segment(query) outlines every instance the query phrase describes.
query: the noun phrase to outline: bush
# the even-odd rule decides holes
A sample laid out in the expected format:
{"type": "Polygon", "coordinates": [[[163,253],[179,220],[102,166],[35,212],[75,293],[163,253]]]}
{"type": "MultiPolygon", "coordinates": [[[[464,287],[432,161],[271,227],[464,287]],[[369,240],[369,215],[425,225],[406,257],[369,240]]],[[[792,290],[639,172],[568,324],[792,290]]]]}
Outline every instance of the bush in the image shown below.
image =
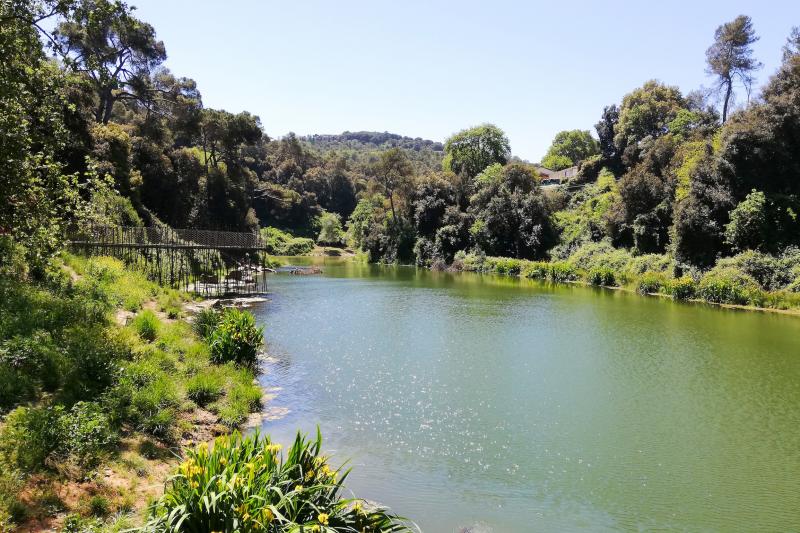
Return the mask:
{"type": "Polygon", "coordinates": [[[174,531],[321,531],[336,532],[368,530],[378,532],[410,531],[403,521],[381,508],[356,499],[343,499],[342,494],[345,475],[327,465],[327,458],[321,455],[321,437],[318,432],[315,440],[309,441],[299,434],[285,459],[279,452],[281,445],[273,444],[269,437],[256,433],[245,438],[235,432],[232,436],[217,438],[212,449],[204,444],[186,453],[187,459],[168,482],[164,495],[152,509],[150,522],[145,526],[146,530],[159,532],[174,531]]]}
{"type": "Polygon", "coordinates": [[[694,297],[696,293],[696,283],[692,277],[688,276],[682,276],[684,277],[669,280],[664,287],[665,292],[674,299],[679,300],[688,300],[694,297]]]}
{"type": "Polygon", "coordinates": [[[663,274],[655,272],[645,272],[639,279],[637,283],[637,292],[640,294],[647,294],[660,293],[665,286],[669,283],[669,279],[663,274]]]}
{"type": "Polygon", "coordinates": [[[211,334],[218,324],[220,320],[220,313],[213,309],[208,308],[201,310],[196,314],[192,323],[192,328],[199,337],[204,338],[209,338],[211,334]]]}
{"type": "Polygon", "coordinates": [[[578,274],[575,268],[570,263],[558,261],[550,263],[550,268],[548,275],[551,280],[557,282],[561,282],[574,281],[578,279],[578,274]]]}
{"type": "Polygon", "coordinates": [[[214,363],[219,364],[230,362],[249,367],[254,367],[257,363],[257,353],[263,342],[263,328],[255,326],[255,319],[251,313],[234,308],[230,308],[223,312],[219,323],[210,338],[211,358],[214,363]]]}
{"type": "Polygon", "coordinates": [[[591,269],[587,275],[587,281],[593,285],[602,286],[615,286],[616,284],[615,271],[608,267],[599,266],[591,269]]]}
{"type": "Polygon", "coordinates": [[[759,300],[761,291],[757,282],[754,278],[732,267],[716,267],[704,275],[697,288],[697,295],[708,302],[744,305],[755,303],[759,300]]]}
{"type": "Polygon", "coordinates": [[[91,402],[78,402],[67,412],[62,406],[46,407],[17,408],[8,415],[5,426],[0,434],[0,453],[5,460],[26,472],[36,471],[51,465],[55,460],[73,459],[79,466],[86,467],[94,466],[102,455],[116,440],[116,436],[111,429],[108,418],[102,412],[98,404],[91,402]]]}
{"type": "Polygon", "coordinates": [[[156,339],[160,325],[160,321],[153,311],[149,310],[146,310],[139,313],[133,320],[132,325],[135,330],[143,340],[150,342],[154,341],[156,339]]]}
{"type": "Polygon", "coordinates": [[[314,240],[307,238],[295,237],[286,232],[273,227],[269,227],[261,229],[261,235],[265,242],[266,251],[271,254],[278,255],[304,255],[310,253],[314,247],[314,240]]]}
{"type": "Polygon", "coordinates": [[[525,261],[513,258],[495,257],[486,258],[486,264],[485,271],[494,272],[498,274],[514,276],[521,273],[525,261]]]}
{"type": "Polygon", "coordinates": [[[64,435],[61,431],[60,421],[63,414],[63,407],[20,407],[10,412],[6,418],[4,426],[0,435],[0,455],[8,463],[15,466],[24,472],[32,472],[44,468],[46,461],[52,457],[62,448],[64,435]]]}

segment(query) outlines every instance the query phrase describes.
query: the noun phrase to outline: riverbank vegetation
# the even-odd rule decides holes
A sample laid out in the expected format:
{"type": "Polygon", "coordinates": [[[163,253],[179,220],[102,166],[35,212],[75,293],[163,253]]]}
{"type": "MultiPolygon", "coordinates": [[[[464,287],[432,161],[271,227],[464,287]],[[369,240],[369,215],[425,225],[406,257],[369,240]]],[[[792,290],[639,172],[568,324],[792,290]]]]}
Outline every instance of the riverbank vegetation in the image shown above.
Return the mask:
{"type": "Polygon", "coordinates": [[[356,498],[342,497],[343,483],[349,472],[330,467],[328,456],[321,455],[322,439],[318,431],[315,439],[309,441],[299,433],[285,458],[280,445],[257,433],[243,438],[237,433],[216,439],[210,448],[205,442],[187,453],[187,457],[170,480],[164,495],[152,510],[152,518],[144,529],[148,531],[296,531],[325,532],[374,531],[385,532],[410,531],[404,521],[378,506],[356,498]]]}
{"type": "MultiPolygon", "coordinates": [[[[44,278],[37,281],[0,276],[0,413],[4,414],[0,432],[0,521],[1,527],[33,521],[44,524],[70,513],[108,515],[142,510],[141,486],[169,460],[171,447],[239,427],[261,405],[261,390],[254,382],[256,369],[251,355],[261,344],[261,333],[238,311],[225,312],[207,336],[222,341],[208,342],[194,334],[186,320],[168,318],[170,310],[181,309],[187,296],[158,286],[113,258],[66,256],[52,260],[44,278]],[[84,505],[93,500],[99,509],[84,505]]],[[[158,477],[148,482],[160,484],[158,477]]]]}

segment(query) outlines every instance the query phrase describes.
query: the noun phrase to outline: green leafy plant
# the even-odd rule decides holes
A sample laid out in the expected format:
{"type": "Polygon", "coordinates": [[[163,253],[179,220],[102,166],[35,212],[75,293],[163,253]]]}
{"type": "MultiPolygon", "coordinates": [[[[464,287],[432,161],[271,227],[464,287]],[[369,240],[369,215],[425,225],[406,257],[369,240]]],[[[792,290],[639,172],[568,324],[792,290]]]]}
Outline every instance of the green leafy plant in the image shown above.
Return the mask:
{"type": "Polygon", "coordinates": [[[593,268],[588,272],[587,277],[588,282],[594,285],[601,286],[616,286],[616,279],[614,270],[608,267],[599,266],[593,268]]]}
{"type": "Polygon", "coordinates": [[[680,278],[670,280],[664,287],[666,293],[676,300],[688,300],[694,297],[696,293],[696,284],[693,278],[689,276],[684,276],[680,278]]]}
{"type": "Polygon", "coordinates": [[[151,509],[151,518],[142,530],[155,532],[178,531],[206,531],[343,532],[362,531],[385,532],[411,531],[405,521],[382,508],[358,499],[343,499],[344,482],[349,472],[331,468],[328,457],[321,455],[322,438],[318,430],[315,440],[309,440],[298,434],[286,457],[280,452],[281,446],[258,433],[244,437],[237,433],[217,439],[211,448],[204,443],[195,449],[187,451],[186,458],[168,482],[164,495],[151,509]]]}
{"type": "Polygon", "coordinates": [[[263,345],[263,328],[256,326],[254,317],[251,313],[234,308],[230,308],[223,312],[219,323],[210,336],[211,360],[217,364],[223,364],[229,362],[233,362],[239,365],[252,367],[256,366],[258,350],[263,345]]]}

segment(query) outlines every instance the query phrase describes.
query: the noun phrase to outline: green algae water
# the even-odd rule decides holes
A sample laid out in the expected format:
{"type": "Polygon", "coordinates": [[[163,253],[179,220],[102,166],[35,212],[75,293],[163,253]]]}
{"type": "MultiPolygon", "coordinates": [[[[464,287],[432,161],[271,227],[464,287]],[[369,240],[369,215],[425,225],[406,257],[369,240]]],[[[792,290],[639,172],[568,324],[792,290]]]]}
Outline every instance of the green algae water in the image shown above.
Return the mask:
{"type": "Polygon", "coordinates": [[[326,262],[323,276],[271,275],[269,300],[253,309],[264,328],[271,356],[264,382],[275,393],[262,429],[287,442],[295,431],[322,429],[326,450],[355,468],[348,486],[357,494],[387,504],[428,532],[491,531],[495,532],[676,530],[687,531],[800,531],[800,318],[681,303],[586,287],[558,286],[507,278],[430,272],[412,268],[326,262]]]}

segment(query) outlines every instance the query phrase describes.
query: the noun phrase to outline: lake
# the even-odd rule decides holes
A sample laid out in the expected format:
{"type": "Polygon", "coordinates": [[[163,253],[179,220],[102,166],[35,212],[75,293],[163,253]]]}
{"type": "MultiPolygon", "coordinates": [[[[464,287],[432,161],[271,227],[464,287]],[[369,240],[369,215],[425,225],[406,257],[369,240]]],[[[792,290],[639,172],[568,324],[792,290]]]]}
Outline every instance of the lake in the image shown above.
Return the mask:
{"type": "Polygon", "coordinates": [[[703,531],[800,531],[800,317],[740,311],[638,296],[624,292],[489,276],[433,272],[407,267],[386,267],[328,260],[321,276],[274,275],[269,278],[269,300],[252,309],[264,328],[271,359],[262,382],[276,391],[262,429],[286,443],[298,428],[312,433],[319,424],[329,453],[354,467],[348,485],[357,495],[384,503],[428,532],[488,531],[492,532],[662,530],[703,531]]]}

